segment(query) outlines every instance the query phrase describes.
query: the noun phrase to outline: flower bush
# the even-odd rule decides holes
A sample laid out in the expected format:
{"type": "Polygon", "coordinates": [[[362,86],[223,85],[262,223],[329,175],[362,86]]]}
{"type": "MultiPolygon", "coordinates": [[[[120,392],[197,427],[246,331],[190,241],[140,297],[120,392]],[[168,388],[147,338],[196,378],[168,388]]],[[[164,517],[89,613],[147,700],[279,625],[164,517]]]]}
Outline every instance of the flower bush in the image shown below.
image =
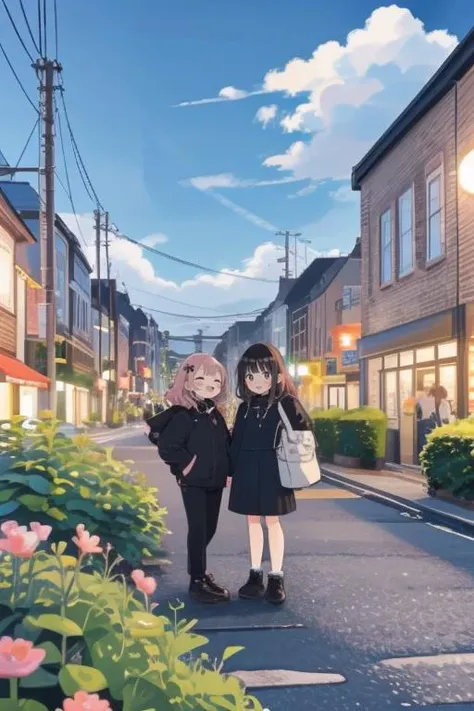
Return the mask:
{"type": "Polygon", "coordinates": [[[422,451],[420,457],[423,472],[426,476],[429,487],[434,491],[442,489],[451,493],[458,498],[474,501],[474,422],[470,420],[461,420],[455,423],[436,428],[427,436],[427,442],[422,451]]]}
{"type": "Polygon", "coordinates": [[[84,435],[71,438],[57,436],[57,421],[52,419],[43,423],[34,435],[25,431],[18,418],[5,429],[0,428],[0,518],[13,515],[20,524],[25,525],[33,518],[40,518],[43,524],[53,527],[54,540],[70,539],[76,527],[84,522],[90,534],[105,537],[113,546],[115,551],[128,563],[135,565],[144,558],[160,555],[162,535],[166,530],[164,519],[166,512],[157,501],[157,490],[146,485],[143,476],[133,474],[129,466],[131,462],[124,463],[113,459],[112,448],[101,448],[84,435]]]}
{"type": "Polygon", "coordinates": [[[22,527],[15,521],[6,521],[1,528],[3,533],[0,560],[0,711],[82,711],[182,711],[199,708],[208,711],[263,711],[258,700],[248,695],[239,679],[222,673],[224,662],[243,648],[227,647],[221,660],[213,663],[202,649],[209,640],[193,631],[198,620],[177,620],[183,603],[171,606],[172,618],[156,614],[150,599],[156,588],[140,570],[134,573],[135,588],[130,590],[122,576],[116,574],[117,559],[112,561],[110,545],[105,545],[82,524],[76,528],[76,555],[67,555],[67,544],[64,540],[49,546],[49,550],[41,550],[49,530],[35,523],[22,527]],[[88,568],[92,556],[96,563],[93,569],[88,568]],[[98,559],[102,561],[100,571],[96,569],[98,559]],[[22,538],[24,545],[12,544],[22,538]]]}

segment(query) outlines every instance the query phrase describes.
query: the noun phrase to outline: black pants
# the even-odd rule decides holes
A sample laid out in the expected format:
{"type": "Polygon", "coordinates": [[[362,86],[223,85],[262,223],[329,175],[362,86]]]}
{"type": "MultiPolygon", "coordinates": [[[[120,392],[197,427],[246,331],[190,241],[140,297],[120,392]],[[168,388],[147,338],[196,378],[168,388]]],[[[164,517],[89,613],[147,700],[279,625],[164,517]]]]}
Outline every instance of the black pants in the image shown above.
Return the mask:
{"type": "Polygon", "coordinates": [[[206,550],[216,531],[222,496],[223,489],[208,489],[196,487],[182,486],[181,490],[188,523],[188,535],[187,539],[188,555],[188,572],[193,580],[202,578],[206,572],[206,565],[207,561],[206,550]]]}

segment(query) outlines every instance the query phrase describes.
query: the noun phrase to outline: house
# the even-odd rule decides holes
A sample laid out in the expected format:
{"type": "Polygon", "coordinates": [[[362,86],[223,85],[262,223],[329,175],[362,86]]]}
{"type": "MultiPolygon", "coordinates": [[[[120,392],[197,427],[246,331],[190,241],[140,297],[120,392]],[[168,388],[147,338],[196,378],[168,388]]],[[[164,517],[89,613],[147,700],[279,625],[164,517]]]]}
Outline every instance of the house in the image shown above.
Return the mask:
{"type": "Polygon", "coordinates": [[[311,301],[310,294],[314,286],[320,282],[324,274],[335,264],[336,258],[323,257],[315,259],[300,276],[290,288],[284,302],[288,310],[288,360],[290,373],[295,379],[298,385],[299,396],[307,408],[316,407],[315,396],[315,388],[320,389],[322,373],[321,360],[311,361],[309,345],[309,320],[308,315],[309,305],[311,301]]]}
{"type": "Polygon", "coordinates": [[[280,350],[281,354],[285,360],[288,355],[288,307],[285,300],[289,292],[296,280],[287,278],[280,277],[279,288],[277,295],[273,302],[265,309],[262,315],[263,319],[263,341],[270,343],[280,350]]]}
{"type": "Polygon", "coordinates": [[[462,417],[474,412],[474,250],[473,246],[474,198],[463,191],[457,178],[461,159],[474,148],[474,33],[473,29],[456,48],[437,72],[352,171],[352,188],[361,192],[362,318],[362,337],[360,343],[362,402],[384,409],[389,419],[389,459],[413,465],[425,440],[426,422],[415,418],[414,403],[434,385],[444,386],[453,411],[462,417]]]}
{"type": "Polygon", "coordinates": [[[29,273],[30,269],[22,252],[22,248],[34,245],[37,240],[9,200],[6,194],[0,188],[0,420],[9,419],[14,415],[23,415],[27,417],[36,417],[38,413],[39,392],[48,390],[50,380],[44,375],[29,367],[25,362],[25,348],[27,321],[27,288],[39,290],[40,285],[29,273]]]}
{"type": "Polygon", "coordinates": [[[360,281],[361,262],[360,255],[360,244],[358,241],[350,255],[336,258],[309,292],[308,319],[308,358],[314,373],[316,369],[321,376],[310,379],[308,385],[311,389],[309,400],[312,408],[332,408],[351,409],[359,406],[359,382],[358,343],[361,333],[360,281]]]}
{"type": "MultiPolygon", "coordinates": [[[[91,269],[77,238],[57,214],[55,218],[56,274],[56,359],[57,415],[59,419],[77,424],[86,419],[90,410],[90,391],[95,380],[91,325],[91,308],[90,289],[87,285],[91,269]]],[[[26,272],[34,275],[34,279],[41,281],[41,246],[39,240],[39,195],[28,182],[0,181],[0,189],[7,197],[34,236],[36,241],[20,252],[21,263],[26,272]]],[[[46,336],[45,297],[43,289],[28,283],[26,290],[27,314],[25,362],[34,369],[46,375],[46,336]]]]}

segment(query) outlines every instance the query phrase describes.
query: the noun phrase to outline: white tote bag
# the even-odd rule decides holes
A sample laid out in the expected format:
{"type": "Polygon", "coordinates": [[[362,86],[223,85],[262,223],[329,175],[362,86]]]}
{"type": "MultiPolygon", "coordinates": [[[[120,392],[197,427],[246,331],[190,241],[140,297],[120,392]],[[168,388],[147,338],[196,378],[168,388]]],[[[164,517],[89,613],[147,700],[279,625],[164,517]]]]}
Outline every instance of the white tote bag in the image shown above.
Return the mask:
{"type": "Polygon", "coordinates": [[[312,431],[295,431],[292,427],[284,408],[279,401],[278,406],[279,413],[284,426],[282,430],[280,442],[276,449],[280,480],[283,487],[290,489],[303,489],[313,485],[321,480],[321,474],[316,454],[316,445],[314,436],[312,431]]]}

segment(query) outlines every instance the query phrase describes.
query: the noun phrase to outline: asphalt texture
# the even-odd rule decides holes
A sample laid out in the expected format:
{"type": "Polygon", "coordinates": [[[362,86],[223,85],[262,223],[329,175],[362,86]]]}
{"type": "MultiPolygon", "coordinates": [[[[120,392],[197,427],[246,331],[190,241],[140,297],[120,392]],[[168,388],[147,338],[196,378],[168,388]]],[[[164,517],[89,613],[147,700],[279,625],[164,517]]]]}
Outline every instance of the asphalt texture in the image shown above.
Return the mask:
{"type": "MultiPolygon", "coordinates": [[[[144,435],[134,431],[115,444],[115,454],[121,459],[132,459],[154,487],[158,487],[160,502],[168,508],[168,525],[172,533],[164,539],[170,563],[159,577],[157,600],[165,613],[169,601],[183,600],[186,618],[199,618],[199,628],[209,639],[208,654],[219,659],[227,645],[242,645],[246,649],[225,663],[225,671],[278,669],[341,674],[346,680],[343,684],[258,689],[252,691],[269,711],[287,711],[291,709],[380,711],[403,708],[460,711],[474,711],[474,657],[443,661],[442,654],[474,653],[474,541],[432,527],[393,508],[364,498],[339,498],[340,490],[326,483],[318,484],[316,498],[297,500],[297,512],[282,519],[286,535],[285,578],[288,601],[279,609],[262,602],[243,602],[235,594],[248,576],[248,550],[245,518],[228,512],[225,493],[217,534],[209,549],[209,569],[235,596],[228,605],[201,606],[188,599],[186,565],[186,524],[178,486],[144,435]],[[435,661],[400,668],[382,665],[384,659],[437,655],[435,661]]],[[[266,555],[265,569],[270,566],[266,555]]]]}

